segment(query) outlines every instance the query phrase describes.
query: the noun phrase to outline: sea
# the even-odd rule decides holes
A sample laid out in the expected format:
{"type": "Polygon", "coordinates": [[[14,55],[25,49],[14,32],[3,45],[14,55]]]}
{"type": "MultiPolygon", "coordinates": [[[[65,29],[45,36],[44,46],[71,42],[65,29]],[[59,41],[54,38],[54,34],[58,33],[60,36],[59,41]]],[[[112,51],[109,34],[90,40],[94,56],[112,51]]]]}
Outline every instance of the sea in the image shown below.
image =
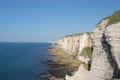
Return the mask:
{"type": "Polygon", "coordinates": [[[4,42],[0,43],[0,80],[43,80],[43,77],[46,75],[41,74],[48,68],[50,67],[42,63],[43,61],[52,60],[52,57],[48,55],[48,51],[47,51],[49,46],[51,46],[51,44],[47,43],[25,43],[9,42],[5,42],[3,43],[4,42]]]}

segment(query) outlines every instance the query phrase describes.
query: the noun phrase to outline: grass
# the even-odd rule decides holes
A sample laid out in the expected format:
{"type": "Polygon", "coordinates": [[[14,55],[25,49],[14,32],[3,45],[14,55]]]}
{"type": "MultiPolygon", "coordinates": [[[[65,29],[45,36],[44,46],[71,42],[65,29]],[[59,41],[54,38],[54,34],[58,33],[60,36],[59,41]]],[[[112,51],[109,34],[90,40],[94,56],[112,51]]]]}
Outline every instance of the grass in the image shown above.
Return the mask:
{"type": "Polygon", "coordinates": [[[116,24],[114,23],[120,22],[120,11],[115,11],[117,12],[113,12],[115,13],[108,17],[109,19],[107,26],[108,26],[112,24],[116,24]]]}
{"type": "Polygon", "coordinates": [[[68,37],[72,37],[82,35],[86,33],[89,35],[91,35],[91,32],[86,32],[82,33],[77,33],[65,36],[68,37]]]}
{"type": "Polygon", "coordinates": [[[92,48],[90,47],[85,47],[80,54],[80,56],[84,56],[86,58],[90,58],[91,60],[92,56],[92,48]]]}
{"type": "Polygon", "coordinates": [[[116,23],[120,22],[120,10],[115,12],[112,14],[112,15],[102,19],[97,25],[96,27],[100,27],[98,25],[104,20],[109,19],[107,24],[106,27],[107,27],[112,24],[116,24],[116,23]]]}

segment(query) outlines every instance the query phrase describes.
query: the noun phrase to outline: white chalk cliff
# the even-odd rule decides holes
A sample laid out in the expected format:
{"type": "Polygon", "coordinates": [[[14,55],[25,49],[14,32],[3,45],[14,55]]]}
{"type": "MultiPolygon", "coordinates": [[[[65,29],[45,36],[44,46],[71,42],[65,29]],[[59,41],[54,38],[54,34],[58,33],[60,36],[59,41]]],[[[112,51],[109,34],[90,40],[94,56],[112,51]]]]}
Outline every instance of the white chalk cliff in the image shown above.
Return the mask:
{"type": "Polygon", "coordinates": [[[112,80],[118,77],[120,77],[119,71],[120,69],[120,11],[118,11],[116,12],[110,16],[100,21],[100,22],[95,28],[92,34],[90,33],[86,33],[79,35],[73,35],[62,38],[58,40],[58,44],[65,52],[69,54],[73,54],[77,55],[77,58],[82,61],[83,59],[83,62],[87,63],[87,62],[89,58],[83,57],[80,55],[84,49],[84,48],[93,46],[92,59],[92,61],[91,66],[89,71],[85,69],[84,68],[82,64],[73,76],[66,76],[66,80],[112,80]],[[87,61],[85,61],[86,59],[87,61]]]}
{"type": "Polygon", "coordinates": [[[89,63],[87,62],[91,59],[87,58],[83,57],[85,56],[80,56],[81,53],[85,47],[91,47],[91,33],[89,32],[87,33],[77,34],[73,34],[59,39],[58,42],[59,47],[63,49],[66,53],[73,55],[76,55],[78,59],[86,63],[89,63]]]}

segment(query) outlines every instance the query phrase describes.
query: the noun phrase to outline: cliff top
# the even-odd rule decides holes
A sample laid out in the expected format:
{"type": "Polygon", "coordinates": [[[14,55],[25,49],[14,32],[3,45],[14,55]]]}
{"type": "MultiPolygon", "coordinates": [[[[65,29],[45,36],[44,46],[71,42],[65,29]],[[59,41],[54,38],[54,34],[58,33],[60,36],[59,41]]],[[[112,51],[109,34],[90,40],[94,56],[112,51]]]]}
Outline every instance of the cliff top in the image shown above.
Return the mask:
{"type": "Polygon", "coordinates": [[[119,10],[115,12],[111,15],[102,19],[97,25],[96,27],[100,27],[98,25],[104,20],[105,20],[109,19],[107,24],[106,27],[112,24],[116,24],[116,23],[120,22],[120,10],[119,10]]]}
{"type": "Polygon", "coordinates": [[[82,35],[86,33],[89,35],[92,33],[90,32],[85,32],[83,33],[78,33],[65,36],[66,37],[71,37],[74,36],[72,37],[82,35]]]}
{"type": "Polygon", "coordinates": [[[69,37],[73,37],[82,35],[86,33],[86,34],[91,35],[92,32],[85,32],[83,33],[77,33],[68,35],[64,37],[58,38],[60,39],[69,37]]]}

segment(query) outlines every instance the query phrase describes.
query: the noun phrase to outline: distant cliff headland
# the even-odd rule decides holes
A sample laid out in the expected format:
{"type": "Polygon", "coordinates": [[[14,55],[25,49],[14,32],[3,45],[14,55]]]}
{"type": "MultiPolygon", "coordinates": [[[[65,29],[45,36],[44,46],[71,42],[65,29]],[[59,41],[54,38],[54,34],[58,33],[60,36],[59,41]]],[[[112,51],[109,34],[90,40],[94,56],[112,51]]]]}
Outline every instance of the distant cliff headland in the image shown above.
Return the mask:
{"type": "Polygon", "coordinates": [[[112,15],[105,18],[100,21],[96,26],[93,32],[89,32],[78,34],[74,34],[63,37],[59,39],[58,40],[58,47],[62,49],[66,54],[75,56],[75,58],[82,62],[79,67],[79,68],[73,75],[73,76],[66,75],[65,79],[68,80],[115,80],[120,79],[120,11],[117,11],[112,14],[112,15]]]}

